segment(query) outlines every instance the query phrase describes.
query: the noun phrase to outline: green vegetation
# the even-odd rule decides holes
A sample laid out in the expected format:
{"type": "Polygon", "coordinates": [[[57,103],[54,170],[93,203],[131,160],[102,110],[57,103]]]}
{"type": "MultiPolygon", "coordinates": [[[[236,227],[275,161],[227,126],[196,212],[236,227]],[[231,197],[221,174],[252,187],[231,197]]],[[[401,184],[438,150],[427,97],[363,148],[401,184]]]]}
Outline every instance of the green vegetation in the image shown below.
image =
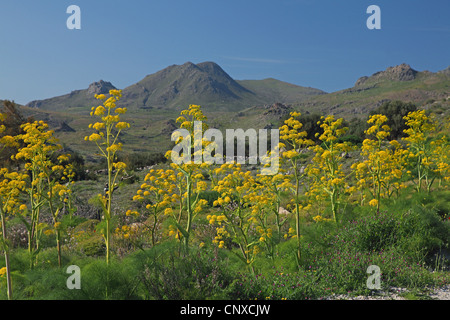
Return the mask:
{"type": "MultiPolygon", "coordinates": [[[[376,295],[380,291],[367,288],[369,265],[379,265],[381,272],[381,291],[396,287],[406,288],[410,299],[425,297],[428,289],[450,283],[448,252],[450,243],[450,207],[448,142],[445,118],[435,119],[419,110],[408,113],[399,127],[406,124],[405,138],[387,142],[389,129],[387,116],[380,113],[369,117],[361,145],[351,145],[352,137],[345,121],[331,116],[317,119],[315,115],[302,116],[297,112],[292,112],[281,128],[281,140],[293,146],[281,152],[281,168],[279,174],[261,177],[257,167],[247,165],[174,164],[155,156],[148,159],[137,154],[114,153],[107,162],[97,161],[95,171],[86,172],[87,165],[78,153],[53,153],[55,147],[43,122],[26,124],[18,140],[2,134],[0,144],[18,150],[14,158],[24,160],[0,171],[0,212],[2,216],[2,256],[0,260],[0,299],[135,299],[320,299],[339,294],[358,295],[376,295]],[[72,264],[80,267],[81,289],[67,289],[67,270],[72,264]],[[378,174],[370,184],[366,174],[366,168],[378,174]],[[29,141],[30,137],[37,142],[27,146],[13,141],[29,141]],[[36,149],[41,158],[32,157],[29,152],[36,149]],[[107,183],[114,187],[113,191],[104,188],[107,183]],[[118,178],[113,184],[109,173],[118,178]],[[369,162],[378,157],[384,161],[369,162]]],[[[198,106],[190,106],[175,123],[182,128],[192,129],[194,119],[206,120],[198,106]]],[[[94,108],[93,113],[122,114],[126,111],[100,95],[105,107],[94,108]]],[[[110,126],[114,136],[126,126],[118,116],[101,119],[110,126]]],[[[86,139],[94,142],[101,141],[104,127],[100,122],[89,126],[97,131],[86,139]]],[[[126,144],[108,143],[110,152],[125,150],[126,144]]],[[[113,91],[113,95],[120,96],[120,91],[113,91]]]]}
{"type": "Polygon", "coordinates": [[[102,94],[115,89],[110,83],[100,82],[67,95],[22,106],[5,100],[0,111],[0,206],[1,219],[0,299],[320,299],[339,294],[358,295],[378,295],[380,291],[367,288],[368,266],[377,264],[381,271],[381,291],[396,287],[407,288],[407,299],[425,299],[430,288],[449,284],[450,206],[449,175],[449,72],[417,72],[404,64],[359,80],[353,88],[327,94],[315,89],[296,86],[273,79],[234,81],[215,63],[186,64],[165,69],[124,90],[119,113],[115,105],[110,108],[114,118],[101,120],[111,126],[111,135],[130,125],[110,147],[111,156],[100,158],[98,145],[84,141],[88,125],[93,128],[92,142],[101,141],[99,124],[91,124],[90,108],[98,105],[92,93],[102,94]],[[201,118],[214,128],[287,128],[282,134],[283,149],[279,175],[259,177],[258,166],[177,166],[168,161],[166,151],[172,148],[171,133],[178,127],[192,129],[191,116],[198,116],[199,106],[192,106],[179,117],[181,106],[189,105],[192,100],[205,105],[201,118]],[[67,266],[80,266],[82,290],[67,289],[67,266]],[[114,201],[107,187],[113,175],[117,178],[113,184],[114,201]],[[61,147],[53,143],[53,137],[61,139],[61,147]],[[115,114],[121,114],[119,128],[115,114]]]}

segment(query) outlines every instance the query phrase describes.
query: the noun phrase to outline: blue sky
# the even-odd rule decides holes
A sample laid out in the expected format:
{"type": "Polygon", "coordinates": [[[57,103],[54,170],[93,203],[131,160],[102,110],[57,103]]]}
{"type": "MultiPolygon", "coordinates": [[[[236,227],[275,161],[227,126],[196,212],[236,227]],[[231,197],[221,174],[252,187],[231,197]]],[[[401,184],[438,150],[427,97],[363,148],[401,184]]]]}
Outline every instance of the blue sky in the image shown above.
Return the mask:
{"type": "Polygon", "coordinates": [[[450,0],[344,0],[225,0],[94,0],[39,0],[2,0],[0,4],[0,99],[8,99],[25,104],[32,100],[47,98],[86,88],[90,83],[100,80],[111,81],[117,88],[124,88],[170,65],[194,62],[214,61],[235,79],[262,79],[270,77],[300,85],[314,87],[330,92],[351,87],[360,76],[373,74],[390,66],[407,63],[417,70],[439,71],[450,65],[450,0]],[[367,7],[373,4],[381,8],[381,30],[370,30],[366,27],[367,7]],[[69,30],[66,26],[67,15],[66,10],[69,5],[78,5],[81,10],[81,30],[69,30]]]}

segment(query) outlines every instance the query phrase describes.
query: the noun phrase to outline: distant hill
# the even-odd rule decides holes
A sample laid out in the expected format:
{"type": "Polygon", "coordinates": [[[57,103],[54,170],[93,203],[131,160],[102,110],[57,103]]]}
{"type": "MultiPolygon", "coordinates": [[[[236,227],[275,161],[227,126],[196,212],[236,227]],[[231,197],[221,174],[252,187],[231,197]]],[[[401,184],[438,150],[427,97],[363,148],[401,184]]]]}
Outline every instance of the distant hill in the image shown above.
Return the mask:
{"type": "Polygon", "coordinates": [[[238,83],[252,92],[263,100],[266,104],[281,103],[291,103],[304,101],[304,100],[314,96],[326,94],[326,92],[315,88],[307,87],[303,87],[274,79],[272,78],[261,80],[237,80],[238,83]]]}
{"type": "Polygon", "coordinates": [[[75,90],[68,94],[56,97],[43,100],[37,100],[29,102],[26,106],[31,108],[35,108],[45,110],[58,110],[65,109],[68,111],[71,109],[80,108],[84,109],[96,103],[95,94],[107,94],[112,89],[117,89],[111,83],[101,80],[88,85],[90,86],[86,89],[80,90],[75,90]]]}
{"type": "MultiPolygon", "coordinates": [[[[415,70],[407,64],[401,64],[375,73],[370,76],[363,76],[358,79],[353,87],[324,95],[315,96],[299,103],[295,103],[293,107],[306,111],[312,111],[322,114],[333,114],[342,117],[356,117],[367,116],[369,112],[387,101],[400,100],[406,102],[411,102],[417,105],[423,105],[431,101],[446,101],[450,96],[450,75],[449,68],[438,72],[422,71],[415,70]]],[[[449,102],[444,102],[447,106],[449,102]]]]}

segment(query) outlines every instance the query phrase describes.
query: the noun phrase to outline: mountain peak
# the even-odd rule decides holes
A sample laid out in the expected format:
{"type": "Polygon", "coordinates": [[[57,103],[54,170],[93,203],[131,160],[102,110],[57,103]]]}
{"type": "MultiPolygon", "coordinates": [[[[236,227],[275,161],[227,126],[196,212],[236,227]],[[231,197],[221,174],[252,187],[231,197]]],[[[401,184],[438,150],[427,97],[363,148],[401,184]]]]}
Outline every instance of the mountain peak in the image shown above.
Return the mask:
{"type": "Polygon", "coordinates": [[[181,105],[194,103],[207,105],[227,102],[232,103],[241,101],[244,96],[249,94],[248,90],[241,86],[226,73],[220,66],[213,62],[204,62],[196,64],[189,61],[181,65],[173,65],[155,73],[147,76],[136,84],[124,89],[124,104],[130,101],[129,108],[133,105],[139,108],[177,108],[181,105]]]}
{"type": "Polygon", "coordinates": [[[110,90],[118,89],[109,82],[105,82],[107,81],[99,80],[101,81],[91,83],[88,88],[87,90],[87,94],[93,96],[91,95],[100,94],[108,94],[110,90]]]}
{"type": "Polygon", "coordinates": [[[385,70],[374,73],[373,75],[369,77],[365,76],[358,79],[355,86],[360,86],[358,85],[366,84],[369,80],[370,82],[391,81],[407,81],[414,80],[418,72],[410,67],[410,65],[404,63],[397,66],[389,67],[385,70]]]}

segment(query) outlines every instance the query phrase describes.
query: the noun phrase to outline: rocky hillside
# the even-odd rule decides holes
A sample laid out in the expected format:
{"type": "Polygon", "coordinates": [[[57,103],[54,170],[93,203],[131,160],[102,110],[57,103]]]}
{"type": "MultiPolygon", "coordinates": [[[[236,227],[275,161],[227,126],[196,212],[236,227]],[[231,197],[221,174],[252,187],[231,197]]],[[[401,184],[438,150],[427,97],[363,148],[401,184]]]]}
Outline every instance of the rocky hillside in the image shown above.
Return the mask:
{"type": "Polygon", "coordinates": [[[438,72],[422,71],[415,70],[407,64],[402,64],[397,66],[389,67],[386,70],[377,72],[370,76],[364,76],[358,79],[353,87],[324,95],[312,97],[305,101],[294,104],[295,108],[308,112],[313,112],[321,114],[333,114],[342,117],[365,117],[369,112],[387,101],[400,100],[406,102],[411,102],[417,105],[424,105],[432,101],[434,102],[439,101],[447,108],[450,95],[450,75],[449,68],[438,72]]]}
{"type": "Polygon", "coordinates": [[[104,94],[109,93],[109,90],[117,88],[111,84],[112,83],[101,80],[100,81],[91,83],[87,89],[79,90],[75,90],[68,94],[44,100],[37,100],[29,102],[26,106],[31,108],[35,108],[43,110],[51,110],[58,111],[65,110],[69,111],[72,109],[80,108],[87,109],[96,103],[95,94],[104,94]]]}
{"type": "Polygon", "coordinates": [[[372,83],[378,83],[384,81],[410,81],[416,79],[418,72],[410,67],[408,64],[402,64],[397,66],[387,68],[385,71],[381,71],[374,73],[371,77],[364,76],[358,79],[354,86],[361,86],[366,85],[372,83]]]}

